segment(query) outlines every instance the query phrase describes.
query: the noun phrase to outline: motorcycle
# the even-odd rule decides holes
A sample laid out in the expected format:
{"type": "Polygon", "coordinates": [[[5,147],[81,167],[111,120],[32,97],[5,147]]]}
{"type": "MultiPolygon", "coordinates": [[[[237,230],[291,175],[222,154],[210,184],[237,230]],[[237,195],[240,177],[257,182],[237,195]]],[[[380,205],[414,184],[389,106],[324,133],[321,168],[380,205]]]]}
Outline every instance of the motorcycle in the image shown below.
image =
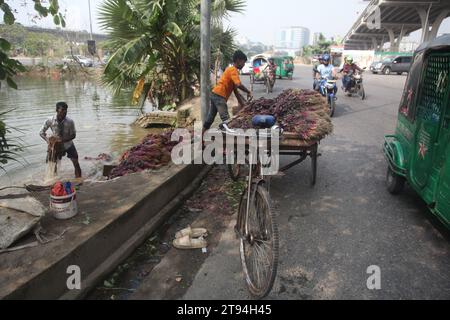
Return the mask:
{"type": "Polygon", "coordinates": [[[333,117],[335,112],[336,107],[337,93],[337,80],[323,79],[321,79],[320,88],[320,92],[323,96],[327,98],[327,100],[329,107],[329,113],[330,117],[333,117]]]}
{"type": "Polygon", "coordinates": [[[348,96],[351,97],[355,94],[357,94],[363,101],[366,97],[365,91],[363,83],[362,72],[354,72],[356,73],[351,72],[349,75],[351,78],[350,90],[346,92],[348,96]]]}

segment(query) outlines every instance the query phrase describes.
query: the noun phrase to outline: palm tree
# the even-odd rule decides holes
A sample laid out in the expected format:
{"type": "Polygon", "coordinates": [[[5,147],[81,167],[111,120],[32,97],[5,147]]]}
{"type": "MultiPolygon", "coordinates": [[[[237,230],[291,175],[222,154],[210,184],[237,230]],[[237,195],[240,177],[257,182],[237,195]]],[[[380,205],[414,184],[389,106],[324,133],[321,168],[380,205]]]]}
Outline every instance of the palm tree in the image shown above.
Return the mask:
{"type": "MultiPolygon", "coordinates": [[[[136,88],[134,95],[136,101],[142,94],[146,97],[149,91],[152,97],[162,106],[169,104],[182,102],[193,94],[193,87],[199,83],[200,65],[199,57],[200,47],[200,0],[106,0],[100,7],[100,24],[108,32],[111,39],[108,44],[114,52],[105,69],[103,77],[103,82],[117,92],[124,88],[136,88]]],[[[220,52],[225,58],[229,58],[235,48],[233,41],[234,33],[233,29],[223,30],[222,20],[228,17],[231,12],[243,12],[245,5],[245,0],[213,0],[212,19],[212,54],[220,52]]]]}

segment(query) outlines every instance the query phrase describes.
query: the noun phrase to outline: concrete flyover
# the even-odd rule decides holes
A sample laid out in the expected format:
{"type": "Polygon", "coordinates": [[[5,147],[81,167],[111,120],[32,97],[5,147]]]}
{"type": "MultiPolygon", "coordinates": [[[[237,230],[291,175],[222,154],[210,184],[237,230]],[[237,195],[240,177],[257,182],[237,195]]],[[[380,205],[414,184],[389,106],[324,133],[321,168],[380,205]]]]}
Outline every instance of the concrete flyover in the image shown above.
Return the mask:
{"type": "Polygon", "coordinates": [[[372,50],[381,51],[385,43],[390,42],[390,51],[398,51],[400,43],[404,37],[418,30],[422,29],[422,34],[421,43],[435,39],[442,23],[446,18],[450,16],[450,0],[410,0],[406,1],[400,0],[371,0],[369,4],[348,33],[344,39],[344,45],[346,50],[372,50]]]}

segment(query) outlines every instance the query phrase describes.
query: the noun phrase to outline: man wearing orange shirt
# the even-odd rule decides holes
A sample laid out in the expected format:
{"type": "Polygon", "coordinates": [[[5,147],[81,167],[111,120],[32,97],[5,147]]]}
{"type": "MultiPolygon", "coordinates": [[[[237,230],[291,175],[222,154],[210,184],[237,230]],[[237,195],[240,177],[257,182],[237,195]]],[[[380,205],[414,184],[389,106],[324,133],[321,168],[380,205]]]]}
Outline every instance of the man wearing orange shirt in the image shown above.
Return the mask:
{"type": "Polygon", "coordinates": [[[227,68],[216,86],[212,91],[210,109],[206,120],[203,125],[204,130],[209,130],[214,121],[218,112],[222,121],[221,127],[222,129],[228,125],[226,123],[229,119],[229,115],[227,102],[233,91],[241,107],[245,104],[245,101],[237,89],[240,89],[246,93],[249,100],[252,98],[252,93],[240,82],[239,72],[244,66],[247,61],[247,56],[241,51],[239,50],[234,53],[233,60],[233,65],[227,68]]]}

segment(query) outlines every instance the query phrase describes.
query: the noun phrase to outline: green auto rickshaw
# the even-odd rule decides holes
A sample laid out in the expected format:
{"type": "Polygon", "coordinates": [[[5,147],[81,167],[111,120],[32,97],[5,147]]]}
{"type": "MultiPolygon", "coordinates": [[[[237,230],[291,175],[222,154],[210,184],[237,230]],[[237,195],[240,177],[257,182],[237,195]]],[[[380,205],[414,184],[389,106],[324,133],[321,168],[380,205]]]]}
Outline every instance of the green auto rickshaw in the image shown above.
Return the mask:
{"type": "Polygon", "coordinates": [[[294,67],[294,60],[292,57],[288,56],[283,56],[285,57],[274,57],[275,64],[277,65],[277,70],[276,75],[279,79],[286,78],[290,79],[291,80],[293,79],[294,67]]]}
{"type": "Polygon", "coordinates": [[[401,192],[406,182],[421,196],[431,210],[449,229],[450,227],[450,87],[449,77],[450,71],[450,35],[445,35],[422,45],[415,53],[412,66],[407,80],[400,106],[396,134],[385,136],[384,153],[388,162],[387,183],[388,190],[393,194],[397,194],[401,192]]]}

